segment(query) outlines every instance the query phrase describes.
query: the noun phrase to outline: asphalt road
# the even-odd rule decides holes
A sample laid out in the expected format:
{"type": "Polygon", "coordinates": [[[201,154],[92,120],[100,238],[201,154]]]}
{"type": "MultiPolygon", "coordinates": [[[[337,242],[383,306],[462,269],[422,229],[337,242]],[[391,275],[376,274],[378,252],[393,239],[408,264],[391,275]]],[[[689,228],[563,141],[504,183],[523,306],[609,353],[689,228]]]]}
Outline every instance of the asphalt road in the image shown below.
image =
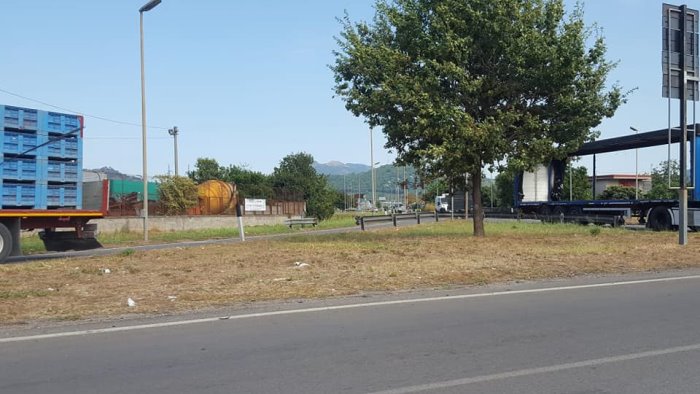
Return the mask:
{"type": "MultiPolygon", "coordinates": [[[[148,326],[107,328],[107,332],[87,331],[52,334],[44,337],[0,338],[0,393],[414,393],[599,393],[697,393],[700,389],[700,276],[649,281],[647,276],[636,282],[609,285],[607,277],[539,284],[524,284],[453,291],[402,295],[386,300],[366,299],[375,304],[355,306],[359,298],[341,302],[329,309],[322,302],[310,303],[317,309],[289,311],[289,305],[268,305],[266,310],[238,311],[226,319],[209,318],[168,326],[156,320],[141,322],[148,326]]],[[[35,333],[15,331],[13,335],[31,335],[35,333]]]]}

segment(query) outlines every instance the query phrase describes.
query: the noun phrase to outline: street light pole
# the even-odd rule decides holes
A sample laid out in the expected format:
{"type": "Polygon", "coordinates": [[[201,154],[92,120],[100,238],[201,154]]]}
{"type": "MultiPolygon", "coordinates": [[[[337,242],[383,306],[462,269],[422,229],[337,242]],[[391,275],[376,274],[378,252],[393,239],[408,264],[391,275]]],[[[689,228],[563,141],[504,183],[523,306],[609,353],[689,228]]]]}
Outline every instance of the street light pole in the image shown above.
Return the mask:
{"type": "Polygon", "coordinates": [[[161,0],[151,0],[139,9],[140,21],[140,56],[141,78],[142,119],[142,146],[143,168],[142,178],[143,184],[143,223],[144,241],[148,242],[148,186],[147,163],[147,137],[146,114],[145,79],[144,54],[144,40],[143,17],[144,12],[149,11],[160,4],[161,0]]]}
{"type": "Polygon", "coordinates": [[[172,127],[174,128],[168,130],[169,134],[174,137],[174,160],[175,172],[175,176],[179,176],[178,165],[178,153],[177,138],[179,131],[177,126],[172,127]]]}
{"type": "MultiPolygon", "coordinates": [[[[638,200],[639,183],[638,182],[638,150],[636,147],[635,152],[635,200],[638,200]]],[[[638,130],[637,129],[631,126],[630,125],[630,130],[634,131],[636,136],[638,132],[638,130]]]]}
{"type": "Polygon", "coordinates": [[[372,186],[371,184],[372,200],[372,205],[371,210],[373,213],[376,206],[376,198],[375,175],[375,165],[373,155],[373,130],[374,129],[370,128],[370,144],[371,174],[371,178],[372,186]]]}

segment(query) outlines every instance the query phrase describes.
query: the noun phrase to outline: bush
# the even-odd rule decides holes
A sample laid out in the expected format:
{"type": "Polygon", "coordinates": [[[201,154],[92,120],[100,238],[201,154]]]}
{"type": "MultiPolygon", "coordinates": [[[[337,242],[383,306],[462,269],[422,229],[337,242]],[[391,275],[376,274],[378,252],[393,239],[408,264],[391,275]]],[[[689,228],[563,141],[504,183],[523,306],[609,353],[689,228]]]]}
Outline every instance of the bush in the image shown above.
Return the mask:
{"type": "Polygon", "coordinates": [[[173,176],[164,176],[156,176],[159,186],[159,194],[161,205],[166,215],[177,215],[186,213],[187,209],[197,206],[198,202],[198,192],[196,184],[189,177],[173,176]]]}
{"type": "Polygon", "coordinates": [[[613,186],[609,186],[600,194],[598,198],[604,200],[631,200],[635,199],[635,188],[633,187],[613,186]]]}

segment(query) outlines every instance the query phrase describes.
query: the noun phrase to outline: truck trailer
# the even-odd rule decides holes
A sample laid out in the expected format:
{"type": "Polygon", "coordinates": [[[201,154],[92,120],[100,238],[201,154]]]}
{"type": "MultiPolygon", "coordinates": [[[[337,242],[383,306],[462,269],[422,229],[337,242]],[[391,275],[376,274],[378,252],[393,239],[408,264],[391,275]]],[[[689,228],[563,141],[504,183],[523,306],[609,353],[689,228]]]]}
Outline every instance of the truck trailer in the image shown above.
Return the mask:
{"type": "MultiPolygon", "coordinates": [[[[678,229],[679,219],[679,199],[650,200],[646,199],[624,200],[589,200],[567,201],[562,199],[564,171],[566,166],[566,161],[573,157],[593,155],[593,191],[596,183],[595,162],[596,154],[648,147],[680,142],[682,138],[680,128],[671,130],[665,129],[585,143],[576,152],[572,152],[566,160],[555,160],[545,165],[538,166],[532,171],[519,173],[515,178],[514,195],[515,206],[522,214],[534,214],[545,220],[555,220],[562,219],[586,223],[609,224],[618,225],[624,223],[626,218],[633,216],[639,217],[639,222],[649,228],[657,231],[678,229]]],[[[700,186],[689,190],[687,227],[695,231],[700,229],[700,186]]],[[[688,126],[688,141],[700,142],[700,124],[688,126]]],[[[694,185],[699,185],[700,173],[693,168],[694,185]]],[[[698,152],[693,150],[689,162],[698,163],[698,152]]]]}
{"type": "Polygon", "coordinates": [[[102,247],[95,238],[96,224],[88,222],[106,215],[107,203],[103,202],[101,210],[82,210],[82,164],[84,117],[77,115],[51,112],[0,104],[0,132],[2,151],[0,166],[0,186],[3,190],[0,208],[0,264],[9,256],[21,255],[20,240],[20,230],[39,230],[40,237],[49,251],[83,250],[102,247]]]}
{"type": "Polygon", "coordinates": [[[453,193],[445,194],[441,194],[436,196],[434,201],[435,209],[436,213],[465,213],[466,208],[465,205],[468,200],[465,192],[458,191],[453,193]]]}

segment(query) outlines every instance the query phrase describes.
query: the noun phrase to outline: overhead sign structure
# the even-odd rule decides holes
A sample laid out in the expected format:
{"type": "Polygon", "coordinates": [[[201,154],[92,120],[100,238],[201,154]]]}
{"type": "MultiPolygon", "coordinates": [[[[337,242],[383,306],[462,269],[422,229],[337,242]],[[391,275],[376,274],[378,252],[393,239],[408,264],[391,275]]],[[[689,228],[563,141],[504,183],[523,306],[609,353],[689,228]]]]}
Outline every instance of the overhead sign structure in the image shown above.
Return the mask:
{"type": "Polygon", "coordinates": [[[697,79],[700,75],[700,68],[698,44],[698,23],[700,16],[699,11],[690,9],[685,6],[676,6],[668,4],[663,4],[662,16],[663,20],[663,47],[663,94],[663,98],[681,98],[681,86],[683,82],[683,69],[685,69],[687,80],[686,99],[694,101],[698,101],[700,97],[698,93],[698,83],[697,79]],[[684,24],[685,29],[681,28],[684,24]]]}
{"type": "Polygon", "coordinates": [[[245,201],[245,211],[254,212],[264,212],[267,210],[266,201],[265,199],[250,199],[246,198],[245,201]]]}
{"type": "MultiPolygon", "coordinates": [[[[687,126],[687,100],[698,101],[699,96],[698,91],[699,74],[698,47],[698,26],[700,14],[697,10],[689,9],[686,5],[678,6],[663,4],[662,8],[663,76],[663,97],[669,98],[669,153],[670,149],[672,131],[670,121],[670,100],[677,97],[680,102],[680,119],[681,137],[679,161],[680,178],[679,197],[679,245],[687,245],[688,199],[687,191],[689,187],[688,183],[687,126]]],[[[697,137],[694,125],[690,153],[694,157],[696,153],[696,145],[697,137]]],[[[691,179],[695,179],[695,161],[691,160],[691,179]]],[[[696,186],[691,184],[691,188],[696,186]]]]}

